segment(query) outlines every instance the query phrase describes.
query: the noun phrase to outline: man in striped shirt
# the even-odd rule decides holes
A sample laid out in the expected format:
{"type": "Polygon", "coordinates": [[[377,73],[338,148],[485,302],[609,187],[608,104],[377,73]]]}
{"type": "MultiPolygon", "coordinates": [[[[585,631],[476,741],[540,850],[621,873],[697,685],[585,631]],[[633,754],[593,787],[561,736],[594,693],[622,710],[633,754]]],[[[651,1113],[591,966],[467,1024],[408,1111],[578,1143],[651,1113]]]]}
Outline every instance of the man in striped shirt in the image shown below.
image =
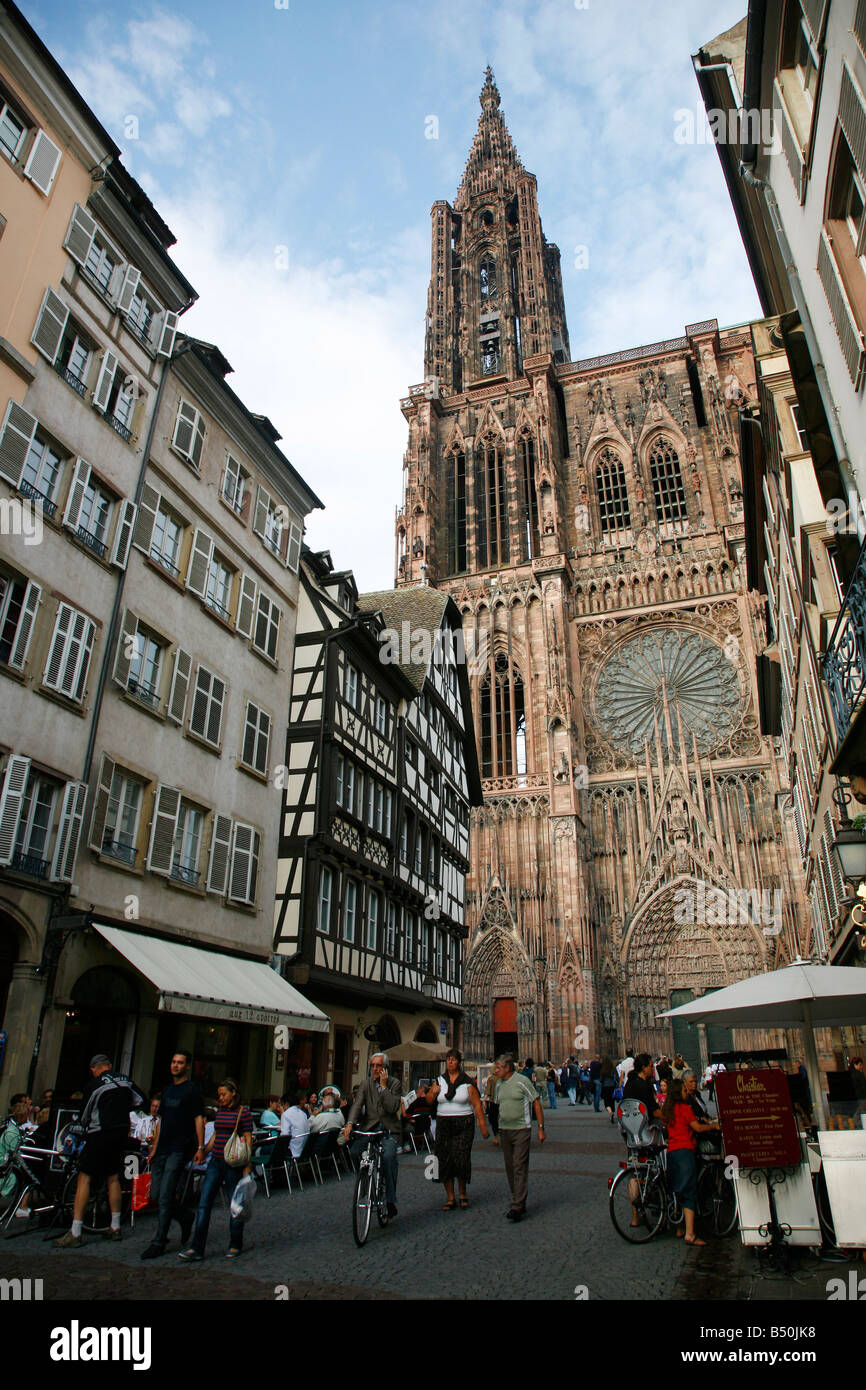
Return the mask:
{"type": "Polygon", "coordinates": [[[528,1173],[532,1118],[534,1114],[537,1121],[539,1142],[545,1142],[545,1132],[543,1112],[535,1086],[522,1074],[515,1071],[512,1054],[503,1054],[495,1062],[495,1072],[498,1079],[494,1098],[499,1107],[499,1141],[502,1148],[511,1195],[511,1205],[505,1216],[518,1223],[524,1216],[528,1187],[528,1173]]]}

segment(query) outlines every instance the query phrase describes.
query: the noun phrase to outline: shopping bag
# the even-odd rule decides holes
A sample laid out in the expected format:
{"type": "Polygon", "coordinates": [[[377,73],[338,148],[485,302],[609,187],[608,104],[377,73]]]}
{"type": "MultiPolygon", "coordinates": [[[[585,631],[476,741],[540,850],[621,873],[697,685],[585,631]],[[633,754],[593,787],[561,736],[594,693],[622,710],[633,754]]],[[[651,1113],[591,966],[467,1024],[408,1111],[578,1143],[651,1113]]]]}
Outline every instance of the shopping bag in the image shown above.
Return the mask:
{"type": "Polygon", "coordinates": [[[251,1174],[240,1179],[235,1189],[231,1200],[230,1209],[231,1216],[244,1222],[251,1219],[255,1188],[255,1179],[251,1174]]]}
{"type": "Polygon", "coordinates": [[[148,1172],[138,1174],[132,1178],[131,1209],[137,1212],[145,1209],[149,1205],[152,1174],[148,1172]]]}

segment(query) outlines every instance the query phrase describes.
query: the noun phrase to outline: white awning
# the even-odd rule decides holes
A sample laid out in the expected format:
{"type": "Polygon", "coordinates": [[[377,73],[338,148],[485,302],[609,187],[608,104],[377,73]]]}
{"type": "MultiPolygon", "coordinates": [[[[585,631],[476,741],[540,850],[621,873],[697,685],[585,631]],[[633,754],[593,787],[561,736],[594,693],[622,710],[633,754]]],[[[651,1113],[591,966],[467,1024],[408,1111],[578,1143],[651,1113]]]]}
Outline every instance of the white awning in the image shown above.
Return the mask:
{"type": "Polygon", "coordinates": [[[323,1033],[329,1030],[330,1019],[268,965],[153,937],[134,933],[95,922],[94,929],[160,992],[159,1008],[167,1012],[262,1025],[282,1025],[295,1029],[323,1033]]]}

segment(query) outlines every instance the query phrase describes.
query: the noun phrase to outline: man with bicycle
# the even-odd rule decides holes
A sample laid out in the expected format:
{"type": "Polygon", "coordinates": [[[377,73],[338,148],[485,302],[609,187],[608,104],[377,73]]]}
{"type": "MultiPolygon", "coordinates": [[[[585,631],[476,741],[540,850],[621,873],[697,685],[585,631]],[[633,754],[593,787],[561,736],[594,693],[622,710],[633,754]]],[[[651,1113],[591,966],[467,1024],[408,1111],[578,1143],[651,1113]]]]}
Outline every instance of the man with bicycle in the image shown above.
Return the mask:
{"type": "Polygon", "coordinates": [[[52,1244],[59,1249],[76,1248],[83,1244],[82,1233],[84,1217],[90,1196],[91,1180],[107,1179],[109,1204],[111,1212],[110,1240],[120,1240],[121,1200],[120,1174],[123,1167],[129,1128],[129,1113],[144,1105],[145,1096],[128,1076],[113,1071],[110,1058],[105,1054],[98,1054],[91,1059],[89,1070],[93,1079],[90,1095],[75,1127],[85,1140],[80,1158],[71,1229],[52,1244]]]}
{"type": "MultiPolygon", "coordinates": [[[[383,1164],[389,1217],[393,1219],[397,1216],[396,1191],[398,1164],[397,1154],[401,1133],[402,1098],[399,1080],[389,1077],[389,1056],[381,1052],[373,1055],[371,1062],[371,1075],[361,1085],[349,1113],[343,1133],[347,1143],[363,1112],[366,1130],[385,1130],[385,1136],[382,1141],[383,1164]]],[[[357,1140],[352,1153],[359,1153],[363,1145],[357,1140]]]]}

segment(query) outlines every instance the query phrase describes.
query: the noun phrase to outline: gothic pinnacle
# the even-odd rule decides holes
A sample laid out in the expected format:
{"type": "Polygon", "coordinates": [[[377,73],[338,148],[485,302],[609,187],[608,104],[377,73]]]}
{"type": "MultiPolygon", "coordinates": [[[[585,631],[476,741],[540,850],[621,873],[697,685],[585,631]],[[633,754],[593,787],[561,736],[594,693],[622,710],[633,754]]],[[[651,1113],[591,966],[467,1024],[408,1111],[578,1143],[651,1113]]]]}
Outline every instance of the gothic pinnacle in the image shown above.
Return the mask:
{"type": "Polygon", "coordinates": [[[485,71],[485,83],[481,91],[479,98],[482,109],[486,110],[492,107],[498,108],[500,105],[500,94],[495,82],[492,67],[488,65],[485,71]]]}

